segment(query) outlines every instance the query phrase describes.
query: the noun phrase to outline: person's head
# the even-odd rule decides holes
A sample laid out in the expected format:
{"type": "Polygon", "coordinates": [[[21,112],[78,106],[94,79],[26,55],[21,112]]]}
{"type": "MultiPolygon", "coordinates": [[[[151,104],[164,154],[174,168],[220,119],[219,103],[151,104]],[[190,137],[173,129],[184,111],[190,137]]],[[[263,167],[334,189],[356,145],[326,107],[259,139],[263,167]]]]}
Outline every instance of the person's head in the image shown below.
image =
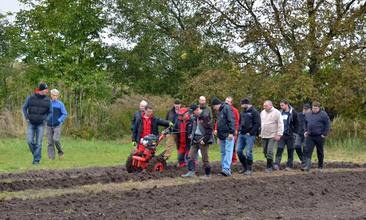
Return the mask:
{"type": "Polygon", "coordinates": [[[46,83],[45,82],[41,82],[38,87],[38,94],[41,95],[47,95],[48,93],[48,87],[46,83]]]}
{"type": "Polygon", "coordinates": [[[231,106],[233,105],[233,98],[230,96],[228,96],[225,100],[225,102],[231,106]]]}
{"type": "Polygon", "coordinates": [[[180,112],[179,111],[181,107],[181,100],[179,99],[175,99],[174,104],[174,108],[176,112],[180,112]]]}
{"type": "Polygon", "coordinates": [[[308,104],[304,104],[303,109],[303,113],[307,113],[311,111],[311,106],[308,104]]]}
{"type": "Polygon", "coordinates": [[[272,101],[268,100],[266,100],[263,105],[263,107],[266,111],[270,111],[272,109],[273,105],[272,101]]]}
{"type": "Polygon", "coordinates": [[[145,116],[148,117],[150,117],[153,113],[153,109],[152,105],[148,104],[145,106],[145,110],[144,113],[145,111],[145,116]]]}
{"type": "Polygon", "coordinates": [[[199,99],[199,105],[202,107],[206,105],[206,100],[205,96],[200,96],[199,99]]]}
{"type": "Polygon", "coordinates": [[[320,103],[316,101],[315,100],[312,104],[312,112],[317,113],[320,111],[320,103]]]}
{"type": "Polygon", "coordinates": [[[189,112],[187,108],[182,108],[178,111],[180,112],[178,113],[180,118],[185,121],[188,120],[189,120],[189,112]]]}
{"type": "Polygon", "coordinates": [[[190,108],[192,113],[197,117],[201,114],[202,111],[198,105],[194,104],[192,104],[190,108]]]}
{"type": "Polygon", "coordinates": [[[288,100],[284,99],[280,101],[280,108],[284,111],[288,111],[289,109],[289,104],[288,100]]]}
{"type": "Polygon", "coordinates": [[[142,100],[139,105],[139,108],[141,112],[144,111],[145,111],[145,107],[146,107],[148,103],[144,100],[142,100]]]}
{"type": "Polygon", "coordinates": [[[219,111],[220,107],[222,103],[221,100],[220,101],[217,97],[213,97],[211,101],[211,106],[213,110],[218,111],[219,111]]]}
{"type": "Polygon", "coordinates": [[[250,100],[246,98],[245,98],[241,100],[240,101],[241,107],[245,109],[247,109],[251,107],[252,105],[250,102],[250,100]]]}
{"type": "Polygon", "coordinates": [[[52,89],[50,93],[51,95],[51,99],[55,101],[56,100],[59,98],[60,92],[56,89],[52,89]]]}

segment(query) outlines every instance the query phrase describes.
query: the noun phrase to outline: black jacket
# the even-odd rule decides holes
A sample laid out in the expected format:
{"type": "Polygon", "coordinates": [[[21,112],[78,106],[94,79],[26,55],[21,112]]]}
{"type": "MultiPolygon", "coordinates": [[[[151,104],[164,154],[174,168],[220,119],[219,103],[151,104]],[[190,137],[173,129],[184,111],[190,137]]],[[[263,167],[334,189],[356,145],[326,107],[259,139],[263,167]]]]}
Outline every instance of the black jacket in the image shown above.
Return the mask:
{"type": "MultiPolygon", "coordinates": [[[[163,126],[168,127],[170,122],[153,116],[151,120],[151,130],[152,134],[159,136],[159,131],[158,126],[163,126]]],[[[143,130],[143,124],[142,117],[139,117],[135,122],[134,128],[132,136],[132,140],[138,143],[142,137],[140,137],[141,134],[143,130]]]]}
{"type": "Polygon", "coordinates": [[[298,129],[297,134],[300,134],[298,135],[303,136],[305,132],[305,114],[301,112],[302,113],[299,113],[297,114],[298,118],[298,129]]]}
{"type": "MultiPolygon", "coordinates": [[[[285,134],[291,136],[295,133],[298,132],[299,129],[298,114],[292,106],[289,106],[289,114],[288,123],[289,125],[288,134],[285,134]]],[[[284,110],[281,110],[281,116],[283,111],[284,110]]]]}
{"type": "Polygon", "coordinates": [[[176,112],[174,106],[172,109],[168,111],[165,119],[174,123],[177,121],[178,115],[176,112]]]}
{"type": "Polygon", "coordinates": [[[230,134],[235,134],[235,118],[230,106],[228,104],[224,103],[220,106],[220,107],[219,111],[217,115],[217,128],[218,138],[221,140],[225,140],[229,135],[230,134]]]}
{"type": "Polygon", "coordinates": [[[206,144],[212,144],[213,142],[213,128],[212,124],[211,117],[203,112],[202,113],[199,117],[195,117],[192,124],[191,139],[191,146],[193,143],[195,132],[197,128],[197,123],[201,123],[202,126],[204,130],[203,133],[203,142],[206,144]]]}
{"type": "MultiPolygon", "coordinates": [[[[189,148],[191,144],[191,136],[193,125],[193,121],[191,120],[189,120],[186,126],[185,136],[186,140],[186,142],[187,146],[189,150],[189,148]]],[[[175,132],[177,147],[178,149],[179,147],[180,139],[180,135],[181,136],[179,132],[181,132],[180,129],[180,124],[184,122],[178,119],[174,125],[173,132],[175,132]]]]}
{"type": "Polygon", "coordinates": [[[258,112],[254,107],[251,107],[245,110],[244,108],[240,113],[239,124],[239,133],[244,135],[245,134],[249,133],[252,136],[256,136],[259,134],[261,121],[260,116],[258,112]]]}
{"type": "Polygon", "coordinates": [[[316,113],[311,112],[306,114],[305,117],[305,131],[309,133],[310,136],[318,136],[322,135],[326,136],[328,133],[330,129],[330,120],[328,114],[324,111],[318,111],[320,112],[316,113]]]}
{"type": "Polygon", "coordinates": [[[28,97],[23,107],[23,112],[25,117],[31,124],[35,125],[39,125],[43,123],[47,120],[49,115],[52,114],[52,106],[50,98],[47,96],[37,94],[33,94],[33,95],[28,97]]]}

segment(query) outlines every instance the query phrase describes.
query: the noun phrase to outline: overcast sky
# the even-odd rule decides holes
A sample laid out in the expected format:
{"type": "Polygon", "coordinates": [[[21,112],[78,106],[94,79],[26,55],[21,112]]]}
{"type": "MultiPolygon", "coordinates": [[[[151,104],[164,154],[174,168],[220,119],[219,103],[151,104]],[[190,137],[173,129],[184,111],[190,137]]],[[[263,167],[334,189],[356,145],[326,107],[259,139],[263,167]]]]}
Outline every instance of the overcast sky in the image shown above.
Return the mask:
{"type": "Polygon", "coordinates": [[[16,0],[0,0],[0,11],[1,13],[5,13],[10,11],[11,12],[15,12],[19,11],[21,7],[19,2],[16,0]]]}

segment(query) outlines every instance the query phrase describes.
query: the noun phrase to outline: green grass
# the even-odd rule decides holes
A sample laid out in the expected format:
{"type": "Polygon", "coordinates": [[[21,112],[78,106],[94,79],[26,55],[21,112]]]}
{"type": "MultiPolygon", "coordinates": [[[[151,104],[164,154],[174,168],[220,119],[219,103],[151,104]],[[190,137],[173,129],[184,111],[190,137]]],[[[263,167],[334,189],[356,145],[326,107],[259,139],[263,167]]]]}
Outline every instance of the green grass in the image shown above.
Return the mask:
{"type": "MultiPolygon", "coordinates": [[[[43,145],[41,165],[35,168],[31,163],[32,157],[25,140],[5,138],[0,140],[0,172],[18,172],[35,169],[61,169],[100,166],[108,166],[123,165],[126,159],[133,147],[125,141],[111,141],[87,140],[64,138],[62,141],[65,157],[62,161],[58,159],[51,161],[47,158],[47,146],[45,141],[43,145]]],[[[351,139],[343,142],[330,142],[326,144],[325,161],[341,161],[361,163],[366,163],[366,140],[351,139]]],[[[210,149],[209,154],[211,161],[220,161],[220,153],[217,145],[213,145],[210,149]]],[[[254,149],[254,154],[255,160],[264,160],[261,148],[257,146],[254,149]]],[[[169,161],[176,161],[176,152],[173,152],[173,155],[169,161]]],[[[285,153],[283,161],[287,158],[285,153]]],[[[298,160],[296,154],[294,159],[298,160]]],[[[316,155],[314,150],[314,157],[316,155]]]]}

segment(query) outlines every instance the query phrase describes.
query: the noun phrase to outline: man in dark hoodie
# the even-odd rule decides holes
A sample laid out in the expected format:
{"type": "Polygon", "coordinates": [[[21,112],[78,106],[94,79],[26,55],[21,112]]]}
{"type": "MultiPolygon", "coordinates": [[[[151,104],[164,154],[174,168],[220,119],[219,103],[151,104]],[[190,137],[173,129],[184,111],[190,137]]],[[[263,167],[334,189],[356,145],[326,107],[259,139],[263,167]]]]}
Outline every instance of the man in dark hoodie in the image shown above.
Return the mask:
{"type": "Polygon", "coordinates": [[[208,153],[209,145],[213,143],[213,135],[212,137],[213,129],[212,124],[210,116],[206,114],[194,103],[191,107],[191,111],[195,115],[192,127],[192,131],[190,136],[191,142],[191,147],[189,152],[188,161],[188,172],[181,177],[185,178],[196,177],[195,170],[195,161],[197,157],[198,150],[200,150],[202,155],[202,159],[203,165],[205,172],[205,178],[209,178],[211,174],[211,169],[209,161],[209,157],[208,153]]]}
{"type": "Polygon", "coordinates": [[[275,170],[279,170],[283,152],[286,145],[287,148],[288,158],[286,166],[286,170],[291,170],[293,167],[294,145],[295,137],[296,133],[298,130],[298,118],[297,113],[287,100],[281,100],[280,102],[280,106],[281,110],[280,110],[283,121],[284,127],[284,131],[278,143],[278,146],[276,154],[276,158],[275,162],[274,167],[275,170]]]}
{"type": "Polygon", "coordinates": [[[301,162],[301,165],[304,166],[305,164],[305,139],[304,135],[305,131],[305,114],[310,112],[311,110],[311,106],[308,104],[304,104],[302,112],[298,113],[298,120],[299,124],[295,139],[295,150],[301,162]]]}
{"type": "Polygon", "coordinates": [[[222,169],[221,174],[224,176],[232,176],[231,170],[232,158],[234,149],[234,145],[235,125],[235,118],[232,110],[230,106],[226,103],[222,102],[214,96],[211,103],[212,108],[217,112],[217,135],[220,141],[221,159],[221,163],[222,169]]]}
{"type": "Polygon", "coordinates": [[[42,145],[42,141],[44,133],[44,127],[49,115],[52,115],[52,106],[50,98],[46,96],[48,92],[48,88],[47,84],[42,82],[39,85],[34,94],[28,97],[27,98],[23,107],[23,112],[24,116],[28,123],[28,129],[27,134],[28,132],[27,140],[29,148],[33,156],[33,165],[39,165],[41,159],[42,145]]]}
{"type": "Polygon", "coordinates": [[[172,122],[174,124],[176,121],[178,117],[179,109],[180,111],[181,105],[182,103],[180,99],[176,99],[174,102],[173,108],[168,111],[165,119],[172,122]]]}
{"type": "Polygon", "coordinates": [[[243,166],[243,170],[239,172],[249,176],[252,172],[253,156],[252,151],[257,134],[258,136],[261,121],[260,116],[257,110],[251,104],[249,99],[243,99],[240,101],[241,107],[244,109],[240,112],[239,123],[237,149],[237,153],[239,160],[243,166]],[[246,149],[246,155],[243,154],[244,149],[246,149]]]}
{"type": "Polygon", "coordinates": [[[324,168],[324,147],[325,139],[330,129],[330,120],[328,114],[324,111],[320,109],[320,102],[312,102],[312,112],[305,114],[305,131],[304,135],[306,139],[305,141],[306,147],[306,164],[303,170],[310,171],[311,167],[311,160],[314,147],[316,146],[317,150],[318,164],[318,169],[321,170],[324,168]]]}

